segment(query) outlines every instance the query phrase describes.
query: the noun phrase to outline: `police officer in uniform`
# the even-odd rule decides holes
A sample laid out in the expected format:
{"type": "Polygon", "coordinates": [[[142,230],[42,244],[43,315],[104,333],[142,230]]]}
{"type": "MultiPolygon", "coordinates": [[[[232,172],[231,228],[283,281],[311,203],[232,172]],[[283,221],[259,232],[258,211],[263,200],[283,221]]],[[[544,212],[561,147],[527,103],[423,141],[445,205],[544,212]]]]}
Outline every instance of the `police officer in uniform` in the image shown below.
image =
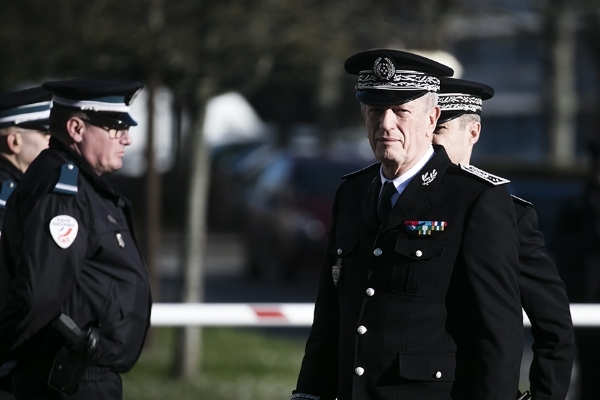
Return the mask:
{"type": "Polygon", "coordinates": [[[53,93],[50,146],[33,162],[9,200],[2,238],[2,269],[11,277],[10,285],[0,300],[0,356],[4,360],[17,360],[11,376],[16,399],[122,399],[121,374],[132,368],[140,354],[149,325],[151,298],[148,274],[134,236],[129,201],[104,179],[103,175],[121,168],[125,147],[130,144],[129,127],[137,125],[129,114],[129,106],[143,85],[138,82],[77,80],[45,83],[43,87],[53,93]]]}
{"type": "MultiPolygon", "coordinates": [[[[533,399],[556,400],[564,400],[568,391],[575,352],[574,333],[565,286],[554,264],[543,251],[545,245],[543,234],[537,230],[538,220],[533,204],[517,197],[513,197],[519,235],[519,257],[520,267],[519,284],[522,305],[532,324],[531,330],[534,341],[532,348],[534,355],[529,375],[533,399]]],[[[434,133],[433,143],[443,145],[452,162],[463,165],[483,175],[489,174],[469,165],[473,147],[479,138],[481,127],[481,114],[483,102],[493,96],[494,90],[489,86],[475,82],[450,78],[441,78],[441,89],[438,103],[441,109],[441,115],[434,133]]]]}
{"type": "Polygon", "coordinates": [[[29,89],[0,95],[0,228],[3,221],[6,208],[6,201],[20,180],[23,174],[34,159],[38,156],[40,152],[48,147],[49,135],[49,118],[51,102],[51,94],[39,86],[29,89]]]}
{"type": "Polygon", "coordinates": [[[346,176],[336,195],[328,247],[322,270],[312,326],[293,399],[322,400],[385,400],[514,399],[517,394],[523,343],[522,313],[518,287],[518,243],[513,202],[502,182],[477,175],[453,165],[442,146],[432,146],[432,136],[441,111],[437,105],[438,77],[452,75],[452,69],[428,59],[404,52],[388,50],[371,50],[350,57],[345,64],[346,71],[358,76],[357,94],[374,154],[380,163],[346,176]]]}
{"type": "MultiPolygon", "coordinates": [[[[49,118],[51,102],[51,94],[40,87],[7,93],[0,96],[0,230],[6,210],[6,202],[30,164],[41,151],[48,147],[49,133],[49,118]]],[[[7,369],[0,367],[0,400],[15,399],[12,394],[9,375],[12,364],[8,363],[7,369]]],[[[4,278],[0,274],[0,280],[4,278]]]]}

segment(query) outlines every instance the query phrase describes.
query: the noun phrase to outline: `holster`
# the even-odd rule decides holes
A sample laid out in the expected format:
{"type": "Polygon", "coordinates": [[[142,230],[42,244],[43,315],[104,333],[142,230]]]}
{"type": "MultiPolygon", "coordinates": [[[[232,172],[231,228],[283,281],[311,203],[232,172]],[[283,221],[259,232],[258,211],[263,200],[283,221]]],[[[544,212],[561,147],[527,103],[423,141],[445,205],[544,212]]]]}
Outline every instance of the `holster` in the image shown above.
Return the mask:
{"type": "Polygon", "coordinates": [[[48,386],[65,395],[73,394],[76,390],[82,377],[86,370],[92,363],[99,350],[99,341],[100,337],[98,328],[90,327],[85,333],[79,328],[71,318],[64,314],[62,314],[51,324],[61,336],[66,340],[67,344],[60,348],[55,357],[50,372],[48,380],[48,386]]]}
{"type": "Polygon", "coordinates": [[[83,355],[79,352],[74,351],[69,345],[65,345],[57,352],[51,369],[48,381],[48,386],[65,395],[70,395],[75,392],[87,367],[92,364],[92,357],[83,355]]]}

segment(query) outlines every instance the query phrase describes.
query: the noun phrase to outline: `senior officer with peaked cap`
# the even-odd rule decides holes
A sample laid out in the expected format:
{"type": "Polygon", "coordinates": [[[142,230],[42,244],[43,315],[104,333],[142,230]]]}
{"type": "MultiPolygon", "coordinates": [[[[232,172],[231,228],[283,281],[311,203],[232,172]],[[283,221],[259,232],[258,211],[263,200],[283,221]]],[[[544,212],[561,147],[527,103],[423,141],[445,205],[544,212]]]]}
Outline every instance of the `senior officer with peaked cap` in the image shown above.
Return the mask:
{"type": "Polygon", "coordinates": [[[49,119],[52,94],[40,87],[32,88],[0,95],[0,229],[3,221],[6,207],[6,201],[33,160],[38,156],[40,152],[48,147],[49,135],[49,119]]]}
{"type": "MultiPolygon", "coordinates": [[[[519,284],[522,305],[531,322],[531,330],[534,341],[532,346],[533,356],[529,377],[533,399],[563,400],[567,396],[575,352],[574,333],[565,286],[559,275],[556,267],[543,250],[545,246],[543,234],[538,230],[538,218],[532,203],[514,196],[513,197],[519,235],[519,257],[520,267],[519,284]]],[[[484,176],[491,175],[470,165],[471,154],[481,132],[481,116],[483,101],[493,97],[494,91],[492,87],[476,82],[451,78],[441,78],[441,87],[439,98],[441,113],[434,135],[433,143],[444,146],[452,162],[484,176]]]]}
{"type": "Polygon", "coordinates": [[[127,129],[137,124],[129,114],[129,106],[143,85],[138,82],[76,80],[44,83],[43,87],[53,93],[50,147],[33,162],[9,200],[2,238],[2,266],[13,280],[0,305],[0,355],[5,360],[17,360],[11,378],[16,399],[122,399],[121,373],[131,369],[140,355],[149,324],[151,301],[148,273],[134,237],[129,201],[104,179],[103,175],[121,168],[125,147],[132,143],[127,129]]]}
{"type": "Polygon", "coordinates": [[[293,399],[320,400],[383,400],[514,399],[517,394],[523,343],[522,313],[518,288],[518,246],[514,209],[510,195],[505,187],[453,165],[442,146],[432,146],[432,135],[441,111],[437,105],[438,77],[451,75],[453,70],[431,60],[401,51],[371,50],[350,57],[345,64],[346,71],[358,76],[357,95],[366,125],[368,138],[378,163],[346,176],[336,195],[327,251],[322,270],[312,326],[293,399]]]}

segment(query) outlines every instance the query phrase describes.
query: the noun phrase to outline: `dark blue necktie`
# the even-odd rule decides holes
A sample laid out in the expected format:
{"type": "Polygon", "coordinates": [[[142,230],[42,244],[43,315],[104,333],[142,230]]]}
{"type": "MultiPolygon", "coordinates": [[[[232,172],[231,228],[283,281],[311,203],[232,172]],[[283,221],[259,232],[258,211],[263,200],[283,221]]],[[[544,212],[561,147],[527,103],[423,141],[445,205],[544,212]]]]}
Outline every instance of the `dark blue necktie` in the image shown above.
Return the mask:
{"type": "Polygon", "coordinates": [[[392,181],[386,181],[383,187],[380,198],[378,210],[378,214],[379,222],[382,223],[386,220],[392,208],[392,196],[397,193],[397,191],[392,181]]]}

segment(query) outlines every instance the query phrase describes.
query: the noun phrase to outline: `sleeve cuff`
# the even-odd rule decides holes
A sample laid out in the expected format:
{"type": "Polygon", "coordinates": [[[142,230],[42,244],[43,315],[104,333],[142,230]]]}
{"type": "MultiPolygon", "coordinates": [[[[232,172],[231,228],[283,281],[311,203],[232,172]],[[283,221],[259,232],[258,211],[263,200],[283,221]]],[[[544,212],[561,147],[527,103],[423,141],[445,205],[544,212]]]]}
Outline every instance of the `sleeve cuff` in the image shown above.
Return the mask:
{"type": "Polygon", "coordinates": [[[320,398],[320,396],[313,395],[302,393],[296,393],[291,395],[291,400],[319,400],[320,398]]]}

